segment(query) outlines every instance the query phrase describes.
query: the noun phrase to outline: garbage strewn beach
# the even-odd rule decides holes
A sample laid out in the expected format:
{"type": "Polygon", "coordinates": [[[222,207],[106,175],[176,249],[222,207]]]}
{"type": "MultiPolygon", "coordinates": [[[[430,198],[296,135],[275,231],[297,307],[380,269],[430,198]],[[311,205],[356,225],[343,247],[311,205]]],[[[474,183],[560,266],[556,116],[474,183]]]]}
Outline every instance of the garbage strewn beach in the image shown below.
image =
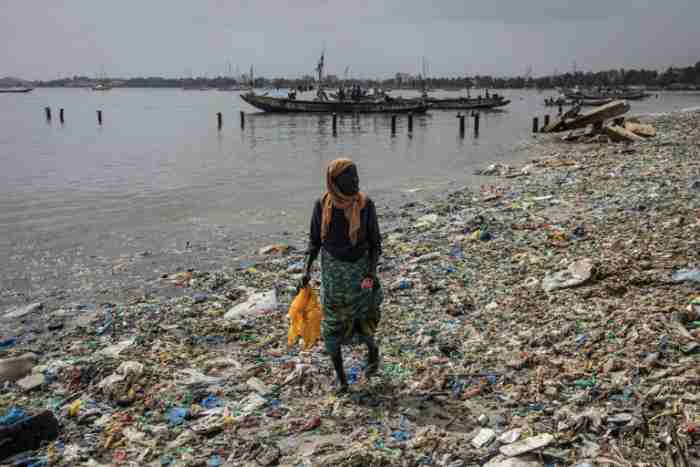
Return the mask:
{"type": "Polygon", "coordinates": [[[568,143],[551,135],[539,135],[523,149],[531,156],[524,169],[499,166],[479,192],[463,190],[380,213],[385,230],[380,275],[388,289],[378,334],[383,358],[379,378],[364,380],[362,347],[344,355],[351,395],[337,398],[332,394],[333,370],[319,343],[307,351],[287,347],[287,309],[293,297],[303,251],[276,245],[253,254],[239,269],[174,271],[159,278],[156,285],[119,303],[79,303],[64,307],[47,301],[1,311],[0,366],[4,387],[0,395],[0,454],[8,465],[335,466],[477,466],[698,465],[700,312],[698,233],[700,226],[700,113],[676,113],[640,119],[656,128],[656,136],[630,143],[568,143]]]}

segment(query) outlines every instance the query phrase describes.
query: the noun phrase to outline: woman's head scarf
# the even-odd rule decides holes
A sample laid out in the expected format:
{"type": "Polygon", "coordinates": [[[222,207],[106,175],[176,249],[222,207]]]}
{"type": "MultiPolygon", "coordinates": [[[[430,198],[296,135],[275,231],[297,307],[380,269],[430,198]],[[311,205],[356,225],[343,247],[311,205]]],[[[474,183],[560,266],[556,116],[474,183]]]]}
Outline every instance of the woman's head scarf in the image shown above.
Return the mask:
{"type": "Polygon", "coordinates": [[[359,191],[353,195],[345,195],[336,184],[335,179],[342,173],[349,168],[355,166],[351,159],[344,158],[332,160],[328,165],[326,175],[326,192],[322,199],[322,227],[321,236],[324,240],[328,233],[330,224],[332,217],[332,210],[334,206],[343,209],[345,217],[348,223],[348,236],[352,244],[356,245],[361,224],[360,215],[360,211],[364,207],[366,198],[365,194],[359,191]]]}

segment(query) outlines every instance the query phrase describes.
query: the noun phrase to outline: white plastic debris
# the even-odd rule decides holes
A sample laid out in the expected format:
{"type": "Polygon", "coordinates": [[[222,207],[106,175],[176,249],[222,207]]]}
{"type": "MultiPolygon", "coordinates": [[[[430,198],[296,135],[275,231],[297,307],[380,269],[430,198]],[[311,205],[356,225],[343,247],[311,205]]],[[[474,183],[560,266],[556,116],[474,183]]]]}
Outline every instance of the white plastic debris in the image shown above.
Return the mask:
{"type": "Polygon", "coordinates": [[[15,307],[8,310],[3,316],[3,318],[8,319],[15,319],[23,317],[34,312],[42,309],[43,305],[39,302],[35,302],[24,306],[15,307]]]}
{"type": "Polygon", "coordinates": [[[482,467],[542,467],[543,465],[535,455],[528,455],[520,457],[507,457],[502,455],[498,455],[492,459],[482,467]]]}
{"type": "Polygon", "coordinates": [[[517,429],[512,429],[505,432],[498,437],[498,441],[503,444],[510,444],[516,442],[520,437],[522,433],[522,429],[516,428],[517,429]]]}
{"type": "Polygon", "coordinates": [[[531,437],[512,444],[501,446],[499,450],[504,456],[514,457],[538,449],[548,446],[555,438],[550,434],[546,433],[531,437]]]}
{"type": "Polygon", "coordinates": [[[548,292],[559,289],[563,289],[577,286],[583,284],[591,278],[593,267],[591,259],[585,258],[571,264],[566,270],[557,272],[553,274],[548,274],[542,281],[542,289],[548,292]]]}
{"type": "Polygon", "coordinates": [[[275,290],[257,293],[252,295],[244,302],[234,306],[224,315],[224,319],[239,319],[260,316],[266,313],[275,311],[277,307],[277,299],[275,290]]]}
{"type": "Polygon", "coordinates": [[[471,444],[477,449],[487,445],[495,439],[496,433],[492,430],[488,428],[482,428],[479,432],[473,440],[472,438],[471,444]]]}

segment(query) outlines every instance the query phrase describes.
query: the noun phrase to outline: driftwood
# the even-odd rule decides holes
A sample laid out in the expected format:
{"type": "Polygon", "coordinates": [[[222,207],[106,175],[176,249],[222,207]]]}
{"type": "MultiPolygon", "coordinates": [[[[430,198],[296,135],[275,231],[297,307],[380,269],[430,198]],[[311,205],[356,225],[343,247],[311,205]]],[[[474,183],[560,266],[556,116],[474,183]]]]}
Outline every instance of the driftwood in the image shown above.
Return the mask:
{"type": "Polygon", "coordinates": [[[585,113],[573,116],[569,111],[559,119],[544,128],[544,132],[555,132],[571,130],[580,128],[584,128],[589,125],[600,125],[607,120],[613,119],[629,111],[630,107],[628,103],[624,101],[614,101],[610,103],[593,109],[585,113]]]}
{"type": "Polygon", "coordinates": [[[627,121],[624,125],[625,129],[639,136],[646,137],[652,137],[656,136],[656,129],[651,125],[638,123],[627,121]]]}
{"type": "Polygon", "coordinates": [[[641,137],[630,131],[620,126],[612,125],[610,126],[605,126],[604,129],[605,134],[614,142],[632,142],[637,141],[642,139],[641,137]]]}

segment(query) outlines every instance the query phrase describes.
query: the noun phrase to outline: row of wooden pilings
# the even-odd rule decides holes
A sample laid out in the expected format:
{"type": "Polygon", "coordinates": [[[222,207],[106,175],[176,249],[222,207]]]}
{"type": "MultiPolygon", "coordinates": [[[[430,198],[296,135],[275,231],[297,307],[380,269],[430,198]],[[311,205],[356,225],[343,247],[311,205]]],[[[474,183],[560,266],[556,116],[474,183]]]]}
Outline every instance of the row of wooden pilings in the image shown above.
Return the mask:
{"type": "MultiPolygon", "coordinates": [[[[544,125],[540,130],[539,123],[539,117],[533,117],[532,128],[532,132],[535,133],[541,132],[550,125],[550,115],[548,114],[544,116],[544,125]]],[[[558,115],[561,117],[563,113],[563,108],[562,104],[559,104],[558,109],[558,115]]]]}
{"type": "MultiPolygon", "coordinates": [[[[51,123],[52,119],[52,111],[51,107],[45,107],[44,109],[46,121],[51,123]]],[[[217,112],[217,126],[220,131],[223,125],[223,116],[221,112],[217,112]]],[[[65,121],[65,113],[63,108],[59,108],[59,121],[62,125],[65,121]]],[[[97,118],[98,125],[102,125],[103,119],[102,110],[96,110],[97,118]]],[[[245,126],[245,113],[242,111],[240,111],[240,126],[242,130],[245,126]]]]}
{"type": "MultiPolygon", "coordinates": [[[[217,126],[218,130],[221,130],[223,126],[223,115],[220,111],[216,114],[217,116],[217,126]]],[[[239,112],[240,116],[240,128],[243,129],[245,128],[245,113],[242,111],[239,112]]]]}
{"type": "MultiPolygon", "coordinates": [[[[480,116],[479,112],[472,112],[471,116],[474,120],[473,127],[475,136],[479,135],[480,116]]],[[[465,131],[465,122],[466,114],[458,113],[457,117],[459,121],[459,132],[461,137],[464,137],[465,131]]],[[[397,115],[391,115],[391,134],[395,136],[397,125],[397,115]]],[[[217,111],[216,117],[218,130],[223,129],[223,114],[217,111]]],[[[332,113],[332,130],[334,135],[337,135],[337,113],[332,113]]],[[[407,117],[408,127],[408,132],[413,133],[413,114],[409,113],[407,117]]],[[[51,122],[52,118],[52,112],[50,107],[45,107],[45,115],[47,122],[51,122]]],[[[245,129],[245,112],[240,111],[240,128],[245,129]]],[[[62,125],[65,121],[64,108],[59,108],[59,120],[62,125]]],[[[97,110],[97,121],[100,126],[103,121],[102,110],[97,110]]],[[[535,122],[532,124],[536,126],[537,118],[535,116],[535,122]]],[[[548,115],[546,121],[548,125],[548,115]]]]}
{"type": "MultiPolygon", "coordinates": [[[[465,131],[465,115],[458,113],[457,117],[459,120],[459,126],[460,136],[464,137],[465,131]]],[[[475,136],[478,136],[479,130],[479,124],[480,114],[477,112],[472,112],[471,116],[474,118],[474,132],[475,136]]],[[[413,114],[408,112],[407,119],[407,127],[408,133],[413,133],[413,114]]],[[[397,115],[391,115],[391,134],[395,136],[397,125],[397,115]]],[[[332,113],[332,130],[334,135],[337,135],[337,113],[332,113]]]]}
{"type": "MultiPolygon", "coordinates": [[[[52,122],[52,111],[50,107],[45,107],[44,112],[45,110],[45,117],[47,122],[52,122]]],[[[59,121],[62,125],[65,121],[65,116],[64,109],[60,107],[59,112],[59,121]]],[[[96,110],[97,118],[98,125],[102,125],[103,119],[102,110],[96,110]]]]}
{"type": "Polygon", "coordinates": [[[544,116],[544,124],[542,128],[539,127],[539,118],[537,117],[533,117],[532,124],[532,132],[535,133],[543,132],[549,125],[550,123],[550,115],[548,114],[544,116]]]}

